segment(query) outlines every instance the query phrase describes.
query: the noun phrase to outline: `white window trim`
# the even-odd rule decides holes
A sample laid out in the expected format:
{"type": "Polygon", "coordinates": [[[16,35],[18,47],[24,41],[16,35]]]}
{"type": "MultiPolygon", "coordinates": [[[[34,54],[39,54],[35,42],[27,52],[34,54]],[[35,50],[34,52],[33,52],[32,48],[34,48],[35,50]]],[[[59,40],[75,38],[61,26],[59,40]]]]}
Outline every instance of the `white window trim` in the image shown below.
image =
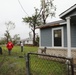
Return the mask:
{"type": "Polygon", "coordinates": [[[63,31],[63,27],[59,27],[57,28],[53,28],[52,31],[52,47],[64,47],[64,41],[63,36],[64,38],[63,31]],[[58,30],[61,29],[61,32],[62,36],[61,34],[62,38],[62,46],[54,46],[54,30],[58,30]]]}

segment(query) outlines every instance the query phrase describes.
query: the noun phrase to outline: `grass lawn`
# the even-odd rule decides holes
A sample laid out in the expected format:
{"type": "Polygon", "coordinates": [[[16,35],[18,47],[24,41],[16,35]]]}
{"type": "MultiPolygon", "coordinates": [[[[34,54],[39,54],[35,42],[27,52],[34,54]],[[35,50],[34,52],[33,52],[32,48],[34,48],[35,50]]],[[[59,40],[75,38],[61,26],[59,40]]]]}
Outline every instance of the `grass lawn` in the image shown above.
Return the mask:
{"type": "MultiPolygon", "coordinates": [[[[39,58],[38,55],[36,55],[32,54],[34,55],[30,54],[30,66],[31,70],[30,68],[31,75],[67,75],[67,69],[66,64],[61,62],[48,59],[46,58],[48,57],[44,58],[39,58]]],[[[43,56],[42,55],[42,57],[43,57],[43,56]]]]}
{"type": "Polygon", "coordinates": [[[12,50],[11,55],[8,55],[8,51],[6,47],[4,46],[2,46],[3,51],[3,55],[0,55],[0,75],[26,75],[26,62],[24,55],[29,52],[37,52],[38,48],[39,47],[32,47],[26,46],[24,47],[24,51],[22,52],[21,53],[20,46],[14,46],[14,48],[12,50]],[[19,58],[19,56],[23,56],[24,58],[19,58]]]}
{"type": "MultiPolygon", "coordinates": [[[[21,53],[20,46],[14,46],[14,48],[12,50],[11,55],[8,55],[8,51],[6,47],[4,46],[2,46],[3,51],[3,55],[0,55],[0,75],[26,75],[26,62],[25,55],[29,52],[37,52],[38,48],[39,47],[34,47],[26,46],[24,47],[24,51],[22,52],[21,53]],[[23,58],[19,58],[19,56],[23,56],[23,58]]],[[[55,62],[48,60],[48,61],[38,57],[38,56],[31,55],[30,60],[30,67],[32,72],[30,73],[33,75],[65,75],[66,69],[66,65],[64,64],[60,64],[59,62],[55,62]]]]}

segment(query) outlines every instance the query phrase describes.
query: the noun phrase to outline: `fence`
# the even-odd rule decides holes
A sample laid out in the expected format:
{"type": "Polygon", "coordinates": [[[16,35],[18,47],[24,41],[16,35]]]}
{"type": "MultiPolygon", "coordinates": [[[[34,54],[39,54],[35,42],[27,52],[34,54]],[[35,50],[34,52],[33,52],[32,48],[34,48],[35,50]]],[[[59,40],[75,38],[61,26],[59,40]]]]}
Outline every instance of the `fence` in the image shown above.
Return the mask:
{"type": "Polygon", "coordinates": [[[74,70],[73,65],[73,59],[71,58],[60,57],[49,55],[42,54],[32,53],[28,53],[26,56],[26,71],[27,75],[74,75],[74,71],[73,68],[74,70]]]}

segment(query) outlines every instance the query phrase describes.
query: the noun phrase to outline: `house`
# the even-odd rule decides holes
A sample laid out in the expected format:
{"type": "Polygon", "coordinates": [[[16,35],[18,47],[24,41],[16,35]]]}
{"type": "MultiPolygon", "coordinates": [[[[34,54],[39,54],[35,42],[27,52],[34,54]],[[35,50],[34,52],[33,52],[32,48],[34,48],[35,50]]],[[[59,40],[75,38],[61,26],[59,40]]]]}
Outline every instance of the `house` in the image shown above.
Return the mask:
{"type": "Polygon", "coordinates": [[[33,38],[26,38],[25,40],[25,44],[28,44],[33,45],[33,38]]]}
{"type": "Polygon", "coordinates": [[[22,40],[24,44],[29,45],[33,45],[33,39],[32,34],[33,33],[29,32],[29,37],[25,39],[22,40]]]}
{"type": "Polygon", "coordinates": [[[54,55],[59,56],[70,57],[74,57],[72,58],[76,59],[76,4],[72,6],[68,9],[59,15],[59,16],[61,20],[56,21],[49,23],[48,23],[44,25],[42,25],[38,27],[40,30],[40,41],[39,46],[38,53],[41,53],[41,50],[45,47],[47,47],[46,52],[46,54],[54,55]]]}
{"type": "Polygon", "coordinates": [[[20,41],[23,41],[23,43],[29,45],[33,45],[33,38],[27,38],[20,41]]]}

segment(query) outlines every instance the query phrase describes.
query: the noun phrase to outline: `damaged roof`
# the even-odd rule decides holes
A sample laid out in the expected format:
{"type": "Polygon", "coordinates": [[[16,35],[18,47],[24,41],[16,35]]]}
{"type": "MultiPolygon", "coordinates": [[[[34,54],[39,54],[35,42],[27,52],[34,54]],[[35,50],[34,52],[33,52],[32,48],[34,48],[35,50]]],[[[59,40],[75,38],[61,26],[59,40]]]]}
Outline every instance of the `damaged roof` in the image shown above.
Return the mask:
{"type": "Polygon", "coordinates": [[[55,26],[57,26],[61,25],[66,24],[66,21],[64,20],[57,20],[59,21],[55,21],[48,23],[47,24],[36,27],[36,29],[39,28],[47,28],[55,26]]]}

